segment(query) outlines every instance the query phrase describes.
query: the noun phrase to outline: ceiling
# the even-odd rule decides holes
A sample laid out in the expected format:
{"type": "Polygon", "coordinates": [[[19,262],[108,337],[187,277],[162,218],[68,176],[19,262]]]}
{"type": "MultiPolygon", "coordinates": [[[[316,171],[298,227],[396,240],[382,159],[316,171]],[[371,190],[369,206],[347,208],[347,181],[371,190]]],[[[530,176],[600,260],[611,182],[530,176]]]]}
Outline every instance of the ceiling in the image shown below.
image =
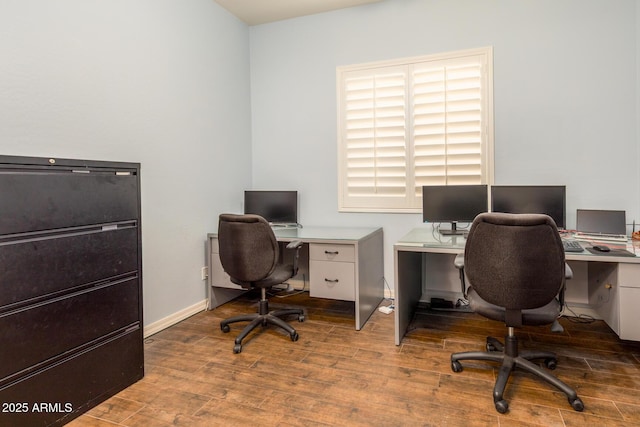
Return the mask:
{"type": "Polygon", "coordinates": [[[215,0],[216,2],[250,26],[255,25],[324,12],[366,4],[379,2],[383,0],[215,0]]]}

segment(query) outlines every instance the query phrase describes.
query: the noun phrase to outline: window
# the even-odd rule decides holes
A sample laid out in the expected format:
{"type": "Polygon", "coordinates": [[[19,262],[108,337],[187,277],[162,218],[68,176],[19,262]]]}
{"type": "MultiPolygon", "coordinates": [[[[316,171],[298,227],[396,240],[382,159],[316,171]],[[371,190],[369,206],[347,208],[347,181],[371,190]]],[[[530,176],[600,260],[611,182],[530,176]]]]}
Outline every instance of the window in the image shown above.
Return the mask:
{"type": "Polygon", "coordinates": [[[486,184],[492,181],[493,123],[492,112],[492,48],[478,49],[377,63],[341,67],[337,69],[338,100],[339,210],[365,212],[421,212],[421,190],[423,185],[486,184]]]}

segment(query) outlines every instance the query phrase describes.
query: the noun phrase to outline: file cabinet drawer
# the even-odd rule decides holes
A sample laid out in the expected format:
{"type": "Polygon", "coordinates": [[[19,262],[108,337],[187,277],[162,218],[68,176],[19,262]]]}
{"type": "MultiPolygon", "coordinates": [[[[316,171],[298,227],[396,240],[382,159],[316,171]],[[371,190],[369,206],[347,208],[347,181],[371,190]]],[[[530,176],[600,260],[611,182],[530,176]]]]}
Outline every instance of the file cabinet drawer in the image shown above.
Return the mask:
{"type": "Polygon", "coordinates": [[[6,234],[38,231],[62,228],[119,222],[138,218],[138,176],[129,168],[129,175],[116,175],[115,170],[109,173],[96,169],[89,170],[83,167],[77,167],[88,173],[75,173],[49,172],[42,170],[37,173],[13,173],[3,175],[0,181],[0,192],[4,199],[12,202],[0,204],[0,234],[6,234]]]}
{"type": "Polygon", "coordinates": [[[351,301],[355,301],[355,264],[348,262],[338,262],[310,260],[310,296],[314,297],[343,300],[351,301]]]}
{"type": "Polygon", "coordinates": [[[328,244],[309,244],[309,254],[310,260],[346,262],[355,262],[355,249],[354,245],[328,244]]]}

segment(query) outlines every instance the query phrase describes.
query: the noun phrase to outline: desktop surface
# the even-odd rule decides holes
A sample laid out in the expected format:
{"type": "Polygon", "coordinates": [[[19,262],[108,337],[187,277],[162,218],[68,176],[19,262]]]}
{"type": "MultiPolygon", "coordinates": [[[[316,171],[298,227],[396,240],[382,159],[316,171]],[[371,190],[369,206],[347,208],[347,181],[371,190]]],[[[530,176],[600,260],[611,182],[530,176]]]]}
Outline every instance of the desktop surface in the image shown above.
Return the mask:
{"type": "Polygon", "coordinates": [[[466,235],[442,235],[434,228],[430,226],[425,226],[423,227],[417,227],[413,229],[398,241],[396,245],[405,246],[425,247],[438,248],[446,248],[463,250],[466,242],[466,235]]]}
{"type": "Polygon", "coordinates": [[[340,240],[351,241],[359,240],[369,235],[379,231],[380,227],[342,227],[306,226],[301,228],[297,227],[294,228],[290,227],[283,228],[277,227],[273,227],[274,234],[278,240],[284,240],[289,239],[293,240],[298,239],[305,241],[321,240],[324,241],[342,241],[340,240]]]}
{"type": "MultiPolygon", "coordinates": [[[[418,227],[413,229],[395,243],[395,248],[401,250],[405,249],[413,251],[451,253],[463,253],[466,242],[466,235],[462,236],[444,236],[440,234],[430,226],[418,227]]],[[[600,258],[603,262],[612,262],[618,261],[621,256],[627,258],[624,262],[640,262],[640,242],[634,242],[629,240],[626,242],[610,242],[604,243],[612,248],[610,252],[588,251],[592,246],[604,244],[600,242],[580,241],[584,250],[579,252],[571,252],[567,251],[565,255],[568,260],[593,260],[595,256],[600,258]]],[[[563,236],[563,240],[571,240],[572,236],[563,236]]]]}

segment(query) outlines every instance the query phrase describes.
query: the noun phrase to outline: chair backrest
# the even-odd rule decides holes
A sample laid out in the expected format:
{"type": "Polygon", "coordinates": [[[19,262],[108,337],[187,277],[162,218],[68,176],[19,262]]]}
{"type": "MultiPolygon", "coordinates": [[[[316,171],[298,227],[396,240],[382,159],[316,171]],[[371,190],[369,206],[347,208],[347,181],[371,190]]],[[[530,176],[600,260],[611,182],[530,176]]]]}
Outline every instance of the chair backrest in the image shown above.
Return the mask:
{"type": "Polygon", "coordinates": [[[248,286],[253,282],[263,279],[273,272],[279,260],[279,246],[272,229],[265,219],[257,215],[251,215],[221,214],[219,218],[218,232],[219,254],[223,268],[235,283],[248,286]]]}
{"type": "Polygon", "coordinates": [[[470,229],[465,248],[465,270],[471,284],[480,297],[490,303],[511,310],[521,310],[543,307],[554,299],[564,285],[565,279],[565,256],[562,242],[553,219],[546,215],[531,214],[483,213],[476,217],[470,229]]]}

